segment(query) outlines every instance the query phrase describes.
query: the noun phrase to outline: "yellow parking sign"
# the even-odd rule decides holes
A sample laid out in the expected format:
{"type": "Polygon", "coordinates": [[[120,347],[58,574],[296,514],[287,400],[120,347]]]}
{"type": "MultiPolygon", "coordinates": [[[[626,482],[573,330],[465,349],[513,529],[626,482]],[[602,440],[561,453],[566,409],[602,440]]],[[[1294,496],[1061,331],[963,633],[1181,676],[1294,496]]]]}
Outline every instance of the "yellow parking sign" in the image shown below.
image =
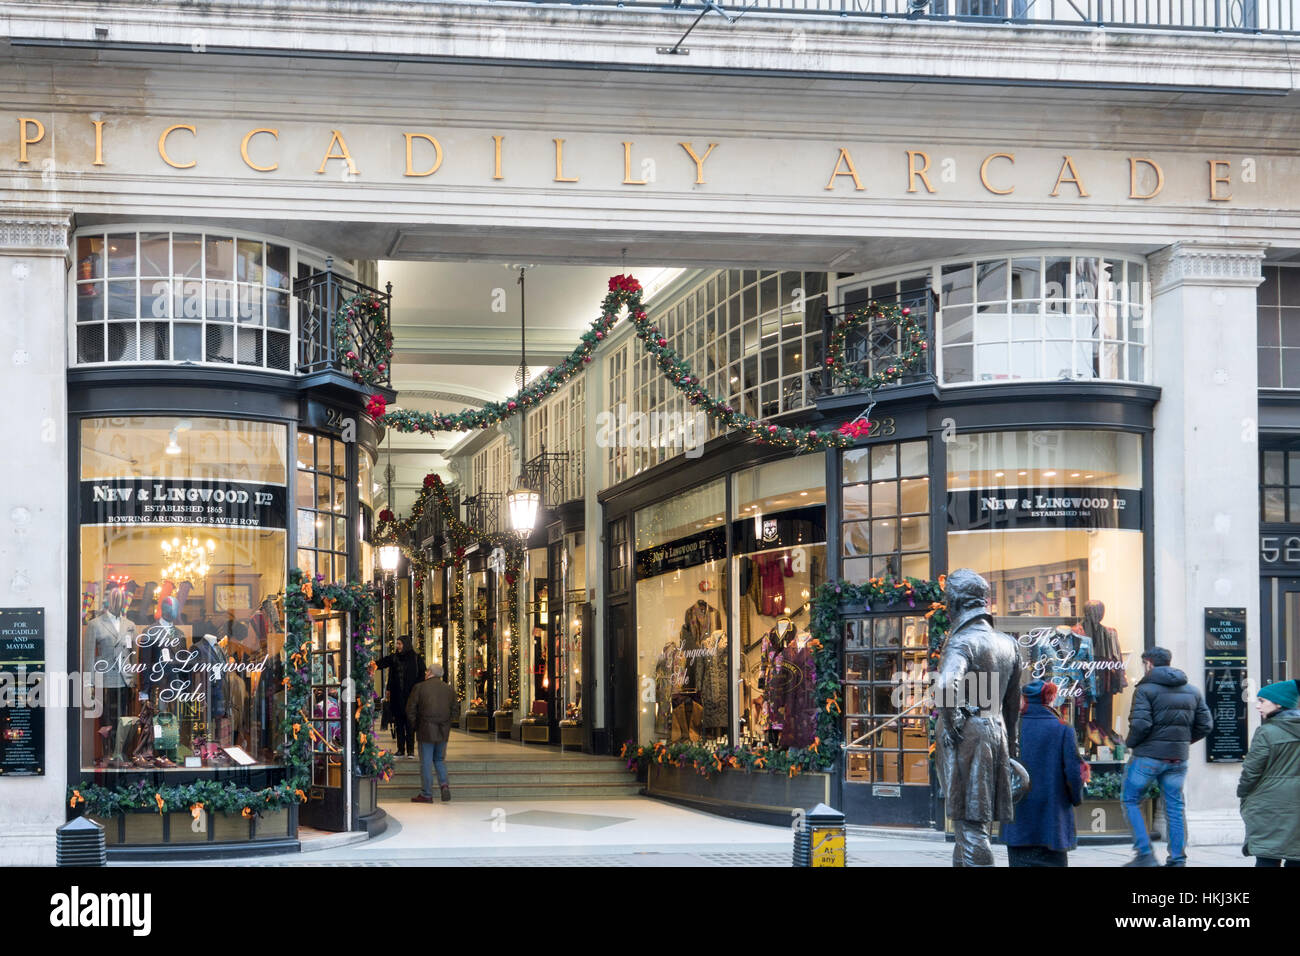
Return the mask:
{"type": "Polygon", "coordinates": [[[812,853],[811,866],[816,867],[845,867],[845,831],[841,828],[814,828],[811,833],[812,853]]]}

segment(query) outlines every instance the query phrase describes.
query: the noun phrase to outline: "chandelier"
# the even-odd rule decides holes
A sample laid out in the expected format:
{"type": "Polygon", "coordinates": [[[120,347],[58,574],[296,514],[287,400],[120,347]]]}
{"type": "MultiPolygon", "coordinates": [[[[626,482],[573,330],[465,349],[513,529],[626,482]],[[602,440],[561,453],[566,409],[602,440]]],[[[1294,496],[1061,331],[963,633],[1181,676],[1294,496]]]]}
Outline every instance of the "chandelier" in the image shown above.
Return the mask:
{"type": "Polygon", "coordinates": [[[167,563],[162,570],[163,579],[178,582],[199,580],[205,577],[210,569],[209,563],[215,551],[215,543],[211,538],[204,543],[193,537],[186,537],[183,542],[178,536],[170,540],[164,540],[161,544],[164,559],[167,563]]]}

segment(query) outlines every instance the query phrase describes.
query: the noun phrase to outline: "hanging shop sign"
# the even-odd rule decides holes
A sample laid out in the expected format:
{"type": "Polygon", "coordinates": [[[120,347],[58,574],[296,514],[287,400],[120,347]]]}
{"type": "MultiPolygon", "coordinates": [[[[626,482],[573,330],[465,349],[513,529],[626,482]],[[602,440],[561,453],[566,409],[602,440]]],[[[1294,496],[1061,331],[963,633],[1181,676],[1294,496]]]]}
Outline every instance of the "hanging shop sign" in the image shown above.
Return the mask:
{"type": "Polygon", "coordinates": [[[637,551],[637,577],[644,578],[692,567],[725,557],[726,541],[725,527],[716,527],[689,537],[678,539],[653,548],[637,551]]]}
{"type": "Polygon", "coordinates": [[[202,479],[132,478],[83,479],[80,483],[80,512],[82,525],[168,525],[285,529],[287,513],[286,486],[268,483],[202,479]]]}
{"type": "Polygon", "coordinates": [[[1142,530],[1142,492],[1134,489],[1092,487],[1084,488],[1019,488],[958,490],[948,492],[948,531],[1048,529],[1105,529],[1142,530]]]}
{"type": "Polygon", "coordinates": [[[41,699],[45,691],[45,625],[43,608],[0,608],[0,776],[44,775],[45,759],[45,703],[41,699]]]}

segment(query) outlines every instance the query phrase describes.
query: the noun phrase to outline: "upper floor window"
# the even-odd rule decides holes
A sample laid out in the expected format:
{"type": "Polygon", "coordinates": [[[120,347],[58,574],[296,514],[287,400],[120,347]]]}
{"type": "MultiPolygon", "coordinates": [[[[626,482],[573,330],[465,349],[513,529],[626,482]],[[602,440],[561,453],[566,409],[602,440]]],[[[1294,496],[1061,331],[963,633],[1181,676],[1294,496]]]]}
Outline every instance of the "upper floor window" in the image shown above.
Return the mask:
{"type": "Polygon", "coordinates": [[[1300,523],[1300,452],[1295,445],[1261,449],[1261,509],[1260,520],[1265,523],[1300,523]]]}
{"type": "Polygon", "coordinates": [[[1300,388],[1300,268],[1273,266],[1264,266],[1262,270],[1264,278],[1257,291],[1258,388],[1300,388]]]}
{"type": "Polygon", "coordinates": [[[939,267],[940,313],[939,335],[941,379],[946,386],[1007,380],[1095,380],[1146,381],[1148,332],[1145,266],[1139,262],[1092,256],[1018,256],[948,263],[939,267]]]}
{"type": "Polygon", "coordinates": [[[76,264],[73,295],[75,363],[189,362],[291,371],[294,333],[291,307],[293,268],[302,261],[296,249],[284,244],[230,232],[107,229],[80,233],[76,239],[76,264]]]}

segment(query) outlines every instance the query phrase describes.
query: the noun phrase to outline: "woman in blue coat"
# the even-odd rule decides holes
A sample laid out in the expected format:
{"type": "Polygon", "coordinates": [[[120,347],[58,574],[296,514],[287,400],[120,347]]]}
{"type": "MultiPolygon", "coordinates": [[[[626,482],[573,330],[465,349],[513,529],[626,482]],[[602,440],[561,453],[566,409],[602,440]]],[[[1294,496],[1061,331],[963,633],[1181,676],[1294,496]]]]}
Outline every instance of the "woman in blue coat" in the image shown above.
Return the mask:
{"type": "Polygon", "coordinates": [[[1031,790],[1016,806],[1014,822],[1002,826],[1001,840],[1008,848],[1009,865],[1014,866],[1068,866],[1068,851],[1077,846],[1073,808],[1081,803],[1083,795],[1083,765],[1078,753],[1074,732],[1061,722],[1050,706],[1056,697],[1057,685],[1036,679],[1022,689],[1022,712],[1019,736],[1019,760],[1030,774],[1031,790]]]}

